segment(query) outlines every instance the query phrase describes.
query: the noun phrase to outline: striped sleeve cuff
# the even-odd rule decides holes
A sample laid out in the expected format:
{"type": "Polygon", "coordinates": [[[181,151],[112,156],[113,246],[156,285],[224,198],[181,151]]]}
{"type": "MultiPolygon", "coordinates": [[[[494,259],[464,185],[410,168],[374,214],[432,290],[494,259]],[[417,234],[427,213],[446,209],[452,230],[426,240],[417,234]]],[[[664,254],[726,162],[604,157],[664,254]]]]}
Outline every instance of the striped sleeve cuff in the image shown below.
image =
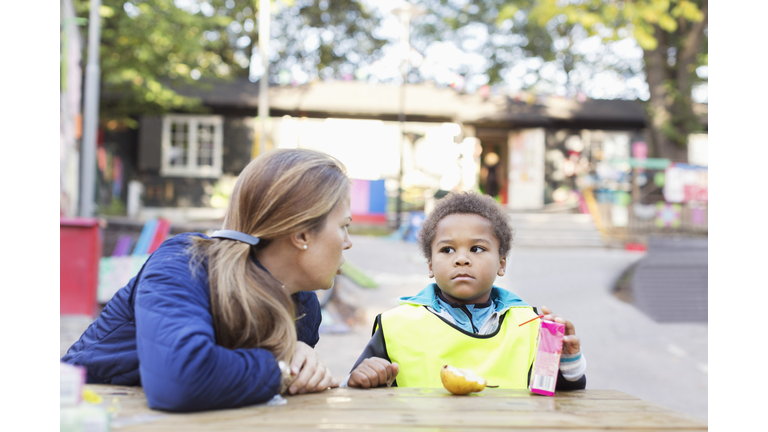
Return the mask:
{"type": "Polygon", "coordinates": [[[570,355],[562,354],[560,360],[559,368],[564,378],[569,381],[576,381],[584,375],[586,370],[586,360],[582,353],[580,352],[570,355]]]}

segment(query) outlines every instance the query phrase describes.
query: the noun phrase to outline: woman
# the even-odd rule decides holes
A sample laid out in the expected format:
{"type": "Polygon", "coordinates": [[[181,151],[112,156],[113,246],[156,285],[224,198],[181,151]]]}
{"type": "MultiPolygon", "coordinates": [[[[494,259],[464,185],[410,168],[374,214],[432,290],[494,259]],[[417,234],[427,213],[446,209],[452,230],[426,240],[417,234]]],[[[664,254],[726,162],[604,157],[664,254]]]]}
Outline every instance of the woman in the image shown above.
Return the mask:
{"type": "Polygon", "coordinates": [[[150,257],[138,275],[116,294],[100,315],[61,360],[87,367],[87,382],[143,386],[150,408],[172,411],[191,411],[234,407],[269,401],[275,394],[316,392],[338,385],[313,349],[319,338],[320,308],[314,290],[331,288],[343,262],[342,251],[352,246],[347,230],[350,217],[350,183],[342,163],[327,155],[313,150],[273,150],[253,160],[241,173],[231,196],[223,230],[215,232],[211,238],[198,233],[179,234],[163,243],[150,257]]]}

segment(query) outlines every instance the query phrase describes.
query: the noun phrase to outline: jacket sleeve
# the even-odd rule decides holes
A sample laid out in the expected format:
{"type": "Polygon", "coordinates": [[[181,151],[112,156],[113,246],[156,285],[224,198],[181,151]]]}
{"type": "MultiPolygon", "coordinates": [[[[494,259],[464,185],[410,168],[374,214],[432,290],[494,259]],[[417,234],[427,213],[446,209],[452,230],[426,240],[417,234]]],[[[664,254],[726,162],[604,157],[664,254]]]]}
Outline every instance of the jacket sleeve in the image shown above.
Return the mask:
{"type": "Polygon", "coordinates": [[[561,391],[580,390],[586,388],[586,375],[582,375],[578,380],[574,381],[570,381],[564,378],[562,372],[558,370],[558,374],[556,384],[556,391],[561,391]]]}
{"type": "MultiPolygon", "coordinates": [[[[556,379],[556,384],[555,391],[562,391],[581,390],[586,388],[586,375],[582,375],[578,380],[574,381],[570,381],[564,378],[562,372],[558,370],[558,375],[556,379]]],[[[531,381],[532,367],[534,366],[529,367],[527,383],[531,381]]]]}
{"type": "MultiPolygon", "coordinates": [[[[367,358],[376,357],[391,361],[388,355],[382,327],[381,326],[381,315],[379,314],[374,322],[373,333],[372,337],[355,363],[347,376],[340,385],[342,387],[346,387],[352,372],[356,368],[367,358]]],[[[395,380],[392,386],[397,386],[395,380]]]]}
{"type": "Polygon", "coordinates": [[[193,411],[236,407],[267,401],[280,391],[280,369],[272,353],[263,349],[228,349],[216,344],[210,305],[207,276],[204,269],[192,274],[185,249],[188,244],[174,238],[155,252],[148,262],[141,279],[138,283],[135,302],[137,347],[141,380],[150,408],[171,411],[193,411]]]}
{"type": "Polygon", "coordinates": [[[301,292],[294,294],[297,307],[297,319],[296,323],[297,339],[314,348],[319,341],[319,329],[322,319],[321,310],[317,296],[315,292],[301,292]]]}
{"type": "Polygon", "coordinates": [[[390,361],[387,353],[383,335],[380,328],[378,328],[351,369],[350,373],[362,363],[366,358],[377,357],[390,361]]]}

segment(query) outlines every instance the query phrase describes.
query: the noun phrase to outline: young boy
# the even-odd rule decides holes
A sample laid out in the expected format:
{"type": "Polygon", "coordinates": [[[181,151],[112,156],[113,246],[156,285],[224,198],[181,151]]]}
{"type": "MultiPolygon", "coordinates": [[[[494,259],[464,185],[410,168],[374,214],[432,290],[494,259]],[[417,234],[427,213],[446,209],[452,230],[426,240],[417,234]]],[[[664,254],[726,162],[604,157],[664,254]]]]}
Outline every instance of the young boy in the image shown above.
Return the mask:
{"type": "MultiPolygon", "coordinates": [[[[436,280],[415,296],[400,297],[400,306],[377,316],[373,336],[342,386],[369,388],[392,384],[404,387],[441,387],[440,370],[444,364],[470,369],[489,383],[504,388],[527,389],[535,354],[539,325],[538,319],[519,327],[519,325],[538,316],[537,311],[511,292],[493,286],[496,276],[503,276],[506,269],[506,257],[511,247],[512,233],[507,214],[491,197],[469,192],[450,194],[439,201],[421,227],[419,245],[429,264],[429,276],[436,280]]],[[[573,324],[542,306],[543,318],[566,324],[566,328],[556,390],[584,389],[587,382],[584,373],[586,365],[573,324]]]]}

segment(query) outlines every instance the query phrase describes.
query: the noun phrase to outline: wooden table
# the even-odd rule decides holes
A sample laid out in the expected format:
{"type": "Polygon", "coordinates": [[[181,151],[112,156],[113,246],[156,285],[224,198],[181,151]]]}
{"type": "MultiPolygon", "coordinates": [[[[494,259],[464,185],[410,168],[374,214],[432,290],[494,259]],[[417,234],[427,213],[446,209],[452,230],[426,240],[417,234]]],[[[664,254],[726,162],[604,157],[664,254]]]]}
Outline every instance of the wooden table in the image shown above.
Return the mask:
{"type": "Polygon", "coordinates": [[[489,389],[467,396],[454,396],[442,389],[410,388],[395,388],[370,390],[348,389],[333,389],[320,393],[286,397],[287,404],[278,406],[253,406],[235,409],[183,414],[169,413],[149,409],[142,388],[104,385],[85,386],[103,397],[102,406],[118,408],[112,422],[112,431],[290,431],[326,429],[392,431],[486,430],[587,431],[607,430],[630,431],[706,431],[707,424],[694,418],[617,391],[607,390],[585,390],[557,393],[555,397],[532,395],[526,390],[489,389]]]}

